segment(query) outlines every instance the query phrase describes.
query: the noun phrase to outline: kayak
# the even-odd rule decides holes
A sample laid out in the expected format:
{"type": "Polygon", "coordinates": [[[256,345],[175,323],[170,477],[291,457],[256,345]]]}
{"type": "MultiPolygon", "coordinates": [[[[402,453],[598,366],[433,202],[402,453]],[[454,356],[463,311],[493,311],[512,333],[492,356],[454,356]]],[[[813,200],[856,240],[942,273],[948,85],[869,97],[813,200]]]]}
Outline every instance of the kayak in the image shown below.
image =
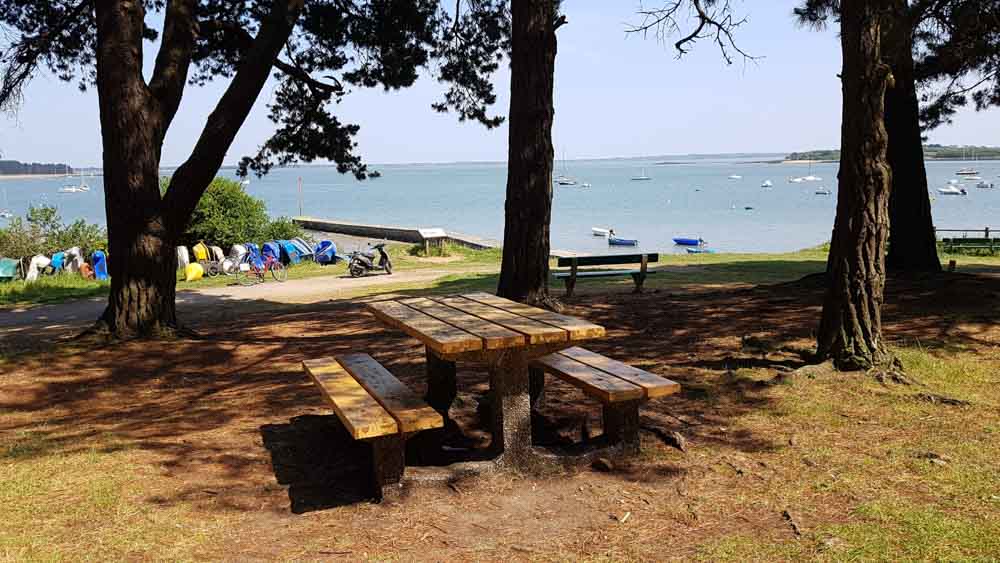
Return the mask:
{"type": "Polygon", "coordinates": [[[716,252],[710,249],[694,248],[687,248],[686,251],[689,254],[710,254],[716,252]]]}
{"type": "Polygon", "coordinates": [[[699,238],[696,239],[692,238],[673,238],[673,242],[677,245],[684,246],[700,246],[705,244],[705,241],[699,238]]]}
{"type": "Polygon", "coordinates": [[[638,246],[638,240],[632,239],[625,239],[614,237],[609,236],[608,241],[608,245],[621,246],[638,246]]]}

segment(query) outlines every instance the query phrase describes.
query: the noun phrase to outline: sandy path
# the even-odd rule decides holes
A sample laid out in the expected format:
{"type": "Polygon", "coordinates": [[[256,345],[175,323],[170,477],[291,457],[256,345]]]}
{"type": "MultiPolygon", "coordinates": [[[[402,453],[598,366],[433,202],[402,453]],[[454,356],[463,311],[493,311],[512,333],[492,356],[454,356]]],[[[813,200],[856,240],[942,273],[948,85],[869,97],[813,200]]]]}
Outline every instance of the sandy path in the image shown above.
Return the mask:
{"type": "MultiPolygon", "coordinates": [[[[366,288],[411,283],[428,282],[455,273],[441,270],[414,270],[397,272],[392,275],[373,275],[361,278],[351,278],[347,276],[321,276],[278,283],[272,281],[248,287],[236,285],[186,290],[179,287],[177,300],[179,316],[203,315],[207,310],[216,310],[222,317],[240,307],[249,306],[256,310],[281,307],[285,305],[322,302],[349,297],[366,288]]],[[[106,298],[97,298],[76,300],[63,303],[11,309],[0,309],[0,339],[7,337],[30,337],[53,338],[64,332],[81,329],[94,321],[102,312],[106,304],[106,298]]]]}

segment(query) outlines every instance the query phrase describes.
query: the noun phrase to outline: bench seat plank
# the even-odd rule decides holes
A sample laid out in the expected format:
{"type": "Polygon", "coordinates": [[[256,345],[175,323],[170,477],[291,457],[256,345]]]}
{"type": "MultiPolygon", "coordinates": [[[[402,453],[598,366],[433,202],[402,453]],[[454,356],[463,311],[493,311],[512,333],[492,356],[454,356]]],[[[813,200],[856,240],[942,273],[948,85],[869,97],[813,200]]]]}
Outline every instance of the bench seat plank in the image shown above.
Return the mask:
{"type": "Polygon", "coordinates": [[[579,340],[604,337],[605,333],[604,327],[584,320],[560,314],[539,308],[501,298],[495,295],[480,292],[466,295],[467,298],[489,305],[566,330],[569,334],[569,340],[579,340]]]}
{"type": "Polygon", "coordinates": [[[338,417],[354,439],[359,440],[389,435],[398,433],[398,427],[395,419],[373,399],[369,393],[332,357],[303,361],[303,367],[316,384],[324,391],[324,395],[330,403],[338,417]]]}
{"type": "Polygon", "coordinates": [[[574,347],[558,352],[560,354],[624,380],[636,385],[643,389],[645,398],[650,399],[670,395],[680,391],[680,385],[673,381],[623,363],[580,347],[574,347]]]}
{"type": "Polygon", "coordinates": [[[472,351],[481,350],[483,346],[482,337],[466,332],[396,301],[383,301],[367,304],[368,309],[378,318],[389,325],[400,329],[419,340],[432,349],[442,354],[451,354],[472,351]]]}
{"type": "Polygon", "coordinates": [[[566,382],[579,388],[586,394],[597,399],[606,404],[610,403],[642,399],[644,395],[643,389],[624,380],[560,354],[556,353],[545,356],[534,361],[533,365],[553,374],[566,382]]]}
{"type": "Polygon", "coordinates": [[[417,310],[477,336],[483,339],[485,349],[490,350],[521,346],[527,341],[524,335],[470,314],[426,298],[401,299],[401,302],[417,310]]]}
{"type": "Polygon", "coordinates": [[[568,341],[568,331],[514,313],[462,297],[439,298],[438,302],[523,334],[527,337],[529,344],[542,344],[568,341]]]}
{"type": "MultiPolygon", "coordinates": [[[[642,260],[643,254],[605,254],[603,255],[593,255],[579,256],[559,257],[557,261],[557,267],[570,267],[575,261],[578,266],[597,266],[627,264],[639,264],[642,260]]],[[[646,253],[647,263],[654,263],[659,261],[659,253],[646,253]]]]}
{"type": "Polygon", "coordinates": [[[361,353],[340,355],[335,358],[344,368],[395,420],[400,430],[405,433],[443,427],[443,417],[369,355],[361,353]]]}

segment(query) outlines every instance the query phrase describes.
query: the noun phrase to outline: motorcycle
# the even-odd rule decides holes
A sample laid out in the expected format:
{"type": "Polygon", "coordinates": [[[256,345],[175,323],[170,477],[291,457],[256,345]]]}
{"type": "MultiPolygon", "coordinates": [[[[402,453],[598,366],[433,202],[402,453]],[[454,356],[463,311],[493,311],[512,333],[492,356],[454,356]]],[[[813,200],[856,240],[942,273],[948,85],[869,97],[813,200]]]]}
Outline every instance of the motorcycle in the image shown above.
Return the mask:
{"type": "Polygon", "coordinates": [[[383,270],[390,275],[392,274],[392,264],[389,256],[385,249],[386,243],[382,242],[377,244],[371,245],[369,252],[354,251],[349,254],[349,258],[348,269],[351,277],[360,277],[366,275],[370,272],[383,270]],[[376,252],[379,254],[377,263],[375,262],[376,256],[376,252]]]}

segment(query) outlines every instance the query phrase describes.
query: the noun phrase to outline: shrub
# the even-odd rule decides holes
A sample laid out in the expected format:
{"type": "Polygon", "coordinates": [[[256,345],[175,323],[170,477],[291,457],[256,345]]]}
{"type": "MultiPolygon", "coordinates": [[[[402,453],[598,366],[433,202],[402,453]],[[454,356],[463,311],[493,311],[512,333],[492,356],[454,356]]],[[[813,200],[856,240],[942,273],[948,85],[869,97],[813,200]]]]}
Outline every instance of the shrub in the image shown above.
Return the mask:
{"type": "Polygon", "coordinates": [[[269,223],[265,231],[264,240],[289,240],[303,235],[303,230],[289,218],[285,217],[279,217],[269,223]]]}
{"type": "MultiPolygon", "coordinates": [[[[215,178],[199,201],[186,229],[180,240],[180,244],[191,246],[201,241],[227,249],[232,245],[250,242],[262,242],[268,240],[293,238],[301,235],[302,230],[289,219],[281,217],[271,222],[263,201],[248,194],[239,182],[226,178],[215,178]]],[[[165,179],[160,183],[164,192],[168,183],[165,179]]]]}
{"type": "Polygon", "coordinates": [[[29,207],[25,218],[15,217],[6,228],[0,229],[0,256],[16,258],[24,258],[39,254],[50,256],[56,252],[75,246],[80,246],[85,257],[94,250],[107,247],[107,232],[102,226],[79,220],[70,225],[63,224],[56,208],[52,206],[29,207]]]}

